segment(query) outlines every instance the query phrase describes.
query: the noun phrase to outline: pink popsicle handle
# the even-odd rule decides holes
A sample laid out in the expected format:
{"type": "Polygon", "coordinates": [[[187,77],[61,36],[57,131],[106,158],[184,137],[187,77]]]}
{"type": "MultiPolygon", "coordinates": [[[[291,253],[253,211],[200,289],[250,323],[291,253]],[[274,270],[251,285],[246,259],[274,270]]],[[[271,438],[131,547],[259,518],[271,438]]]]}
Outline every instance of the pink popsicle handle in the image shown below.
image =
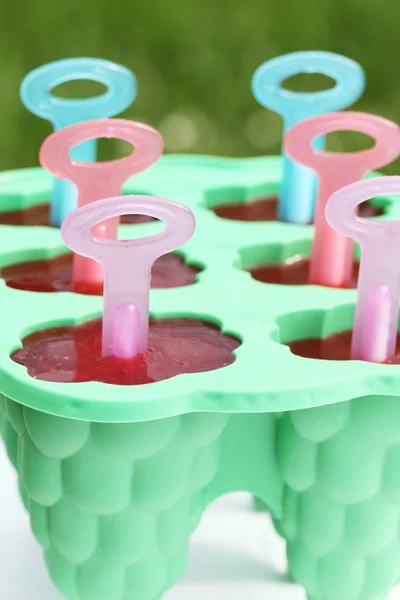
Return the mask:
{"type": "Polygon", "coordinates": [[[288,131],[284,144],[285,150],[292,159],[316,172],[319,182],[315,218],[315,235],[312,250],[309,277],[309,283],[337,287],[345,287],[350,283],[352,274],[353,248],[352,242],[329,226],[325,218],[325,210],[328,199],[335,191],[346,185],[359,180],[369,171],[380,168],[396,159],[400,153],[400,129],[396,124],[381,117],[365,113],[347,111],[317,116],[298,123],[288,131]],[[376,142],[372,148],[364,151],[347,153],[336,153],[315,150],[311,145],[313,139],[322,135],[342,130],[359,132],[371,136],[376,142]]]}
{"type": "Polygon", "coordinates": [[[124,358],[130,358],[146,352],[148,347],[149,305],[150,275],[153,263],[160,256],[178,248],[191,237],[195,229],[195,221],[193,213],[186,206],[154,196],[134,195],[104,199],[76,210],[67,217],[62,226],[62,235],[66,244],[75,252],[98,262],[104,271],[104,289],[102,339],[103,356],[113,355],[124,358]],[[103,239],[93,235],[93,228],[99,223],[113,217],[131,213],[150,216],[165,222],[165,228],[161,233],[148,237],[130,240],[103,239]]]}
{"type": "MultiPolygon", "coordinates": [[[[40,152],[40,162],[51,174],[60,179],[67,179],[78,188],[78,208],[100,199],[120,194],[122,186],[128,178],[148,168],[156,162],[162,153],[163,147],[162,137],[156,130],[142,123],[120,119],[99,119],[75,124],[52,133],[43,143],[40,152]],[[133,145],[135,149],[129,156],[116,160],[94,163],[88,163],[71,159],[68,154],[73,147],[89,140],[102,137],[121,139],[133,145]]],[[[73,266],[73,278],[75,283],[89,282],[97,283],[102,281],[102,272],[96,264],[80,256],[75,256],[73,266]]],[[[96,230],[96,236],[113,239],[117,237],[119,218],[113,218],[98,226],[96,230]]]]}
{"type": "Polygon", "coordinates": [[[333,194],[326,205],[326,218],[331,227],[341,234],[359,242],[361,249],[361,258],[351,352],[352,358],[376,362],[384,362],[395,355],[398,324],[400,289],[400,221],[382,221],[361,219],[355,215],[356,207],[361,203],[376,196],[400,194],[400,177],[377,177],[348,185],[333,194]]]}

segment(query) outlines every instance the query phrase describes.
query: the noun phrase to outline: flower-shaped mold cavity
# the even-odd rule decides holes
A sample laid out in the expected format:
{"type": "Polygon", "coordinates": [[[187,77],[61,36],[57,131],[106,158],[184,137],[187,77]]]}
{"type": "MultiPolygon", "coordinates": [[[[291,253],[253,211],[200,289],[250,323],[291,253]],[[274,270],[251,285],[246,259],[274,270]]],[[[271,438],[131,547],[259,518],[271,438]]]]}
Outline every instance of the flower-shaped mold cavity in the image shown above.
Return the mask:
{"type": "Polygon", "coordinates": [[[141,385],[161,381],[182,374],[199,373],[221,368],[232,364],[235,359],[233,351],[241,345],[237,338],[222,333],[217,324],[193,317],[188,318],[176,317],[177,318],[150,319],[149,336],[149,347],[147,353],[130,359],[122,359],[111,356],[102,356],[101,340],[102,336],[102,319],[92,320],[72,327],[64,326],[41,329],[22,339],[23,347],[12,354],[12,360],[26,367],[30,376],[36,379],[68,383],[93,381],[119,385],[141,385]]]}
{"type": "MultiPolygon", "coordinates": [[[[274,220],[275,216],[276,200],[279,189],[280,173],[272,163],[268,172],[264,174],[261,182],[253,177],[252,182],[238,186],[218,186],[218,188],[209,188],[205,190],[202,203],[195,213],[200,222],[206,224],[210,243],[217,247],[239,251],[244,247],[264,245],[268,242],[279,243],[308,241],[310,245],[313,238],[313,227],[309,226],[286,223],[274,220]],[[235,198],[240,200],[235,203],[235,198]]],[[[396,218],[400,213],[400,206],[389,197],[380,197],[361,205],[360,214],[366,218],[396,218]]]]}
{"type": "MultiPolygon", "coordinates": [[[[239,260],[237,264],[242,270],[249,272],[252,278],[257,281],[264,283],[294,286],[304,285],[308,285],[308,275],[310,262],[311,244],[311,240],[307,239],[296,239],[285,243],[279,242],[254,246],[242,247],[239,250],[239,260]]],[[[351,287],[355,288],[357,284],[359,265],[359,248],[355,248],[355,254],[353,266],[353,278],[351,287]]]]}
{"type": "MultiPolygon", "coordinates": [[[[84,284],[74,286],[72,280],[72,254],[65,248],[39,249],[35,251],[23,251],[9,255],[0,255],[0,276],[6,283],[8,287],[25,291],[46,292],[72,292],[91,295],[102,295],[102,285],[84,284]]],[[[187,263],[184,252],[174,252],[162,256],[154,264],[152,272],[151,288],[171,288],[180,287],[196,283],[198,274],[205,268],[199,260],[187,263]]]]}
{"type": "MultiPolygon", "coordinates": [[[[295,314],[282,316],[278,320],[280,335],[280,342],[288,346],[293,354],[306,358],[324,360],[340,360],[344,361],[351,360],[351,346],[354,311],[351,305],[342,307],[323,312],[319,311],[305,311],[300,313],[301,317],[295,314]]],[[[398,336],[396,355],[388,364],[400,364],[400,336],[398,336]]]]}
{"type": "MultiPolygon", "coordinates": [[[[51,179],[49,175],[40,169],[34,168],[4,173],[0,175],[0,180],[3,179],[4,186],[0,194],[0,225],[5,225],[22,227],[50,226],[50,212],[49,197],[51,193],[51,179]],[[17,181],[13,180],[18,177],[17,181]]],[[[143,223],[151,221],[151,218],[140,215],[125,215],[122,219],[122,223],[127,224],[143,223]]],[[[146,194],[146,191],[139,191],[136,188],[135,192],[129,193],[146,194]]]]}
{"type": "Polygon", "coordinates": [[[326,296],[324,309],[315,304],[317,300],[323,298],[323,293],[314,295],[314,308],[308,308],[303,298],[297,303],[305,306],[301,309],[284,312],[275,318],[277,328],[272,332],[271,339],[285,349],[288,353],[286,357],[288,364],[297,365],[297,378],[296,386],[301,396],[305,391],[299,384],[308,378],[308,393],[313,395],[319,393],[324,395],[324,399],[327,404],[364,395],[381,393],[386,394],[397,394],[400,371],[397,357],[389,362],[392,364],[377,364],[350,359],[350,349],[355,303],[344,303],[337,302],[332,305],[326,296]]]}
{"type": "MultiPolygon", "coordinates": [[[[216,282],[211,278],[206,278],[204,282],[172,290],[156,290],[151,295],[151,313],[159,324],[169,322],[177,328],[162,332],[164,347],[155,346],[151,361],[160,359],[172,364],[172,372],[160,377],[149,375],[149,379],[165,379],[149,385],[104,385],[94,382],[73,384],[47,382],[30,377],[23,366],[13,361],[9,354],[21,347],[20,340],[41,330],[78,325],[100,316],[101,298],[94,296],[83,296],[68,294],[52,294],[30,295],[31,299],[39,297],[34,311],[27,310],[27,294],[9,288],[4,308],[10,315],[9,332],[13,331],[12,337],[2,343],[0,375],[0,389],[5,391],[3,385],[7,379],[12,386],[5,393],[13,398],[16,389],[20,403],[27,403],[33,408],[67,417],[112,421],[139,420],[158,417],[159,410],[169,416],[188,409],[196,396],[206,405],[213,396],[227,410],[228,406],[225,397],[226,389],[234,385],[230,371],[238,362],[243,334],[235,311],[224,313],[221,300],[210,293],[216,282]],[[221,363],[217,355],[212,356],[215,337],[227,340],[228,347],[221,363]],[[179,318],[193,325],[194,341],[182,337],[179,327],[179,318]],[[200,347],[205,348],[203,358],[206,362],[204,369],[196,363],[196,353],[200,347]],[[185,371],[183,363],[188,358],[193,363],[187,370],[196,372],[174,376],[185,371]],[[212,324],[196,330],[200,321],[212,324]],[[36,400],[31,401],[37,393],[36,400]]],[[[90,332],[93,338],[92,358],[101,330],[99,322],[96,329],[90,332]]],[[[240,367],[237,379],[242,378],[247,370],[247,358],[240,367]]],[[[61,357],[66,346],[61,339],[61,357]]],[[[87,350],[82,352],[82,357],[88,354],[87,350]]]]}
{"type": "MultiPolygon", "coordinates": [[[[252,187],[231,187],[208,190],[205,196],[205,206],[216,214],[219,218],[236,221],[255,222],[277,221],[279,181],[271,181],[263,184],[252,187]]],[[[366,218],[384,216],[387,212],[389,200],[384,198],[378,198],[372,202],[366,202],[360,206],[360,216],[366,218]]]]}
{"type": "Polygon", "coordinates": [[[205,195],[205,206],[219,217],[227,220],[256,222],[275,221],[277,217],[278,187],[279,181],[271,181],[263,184],[252,187],[231,187],[208,190],[205,195]]]}

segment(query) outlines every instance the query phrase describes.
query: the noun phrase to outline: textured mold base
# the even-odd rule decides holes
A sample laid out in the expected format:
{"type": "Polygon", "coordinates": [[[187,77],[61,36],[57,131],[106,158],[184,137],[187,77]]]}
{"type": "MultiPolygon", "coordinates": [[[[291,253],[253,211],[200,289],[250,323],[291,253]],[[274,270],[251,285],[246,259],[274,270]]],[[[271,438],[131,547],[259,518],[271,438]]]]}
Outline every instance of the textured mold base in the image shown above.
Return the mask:
{"type": "Polygon", "coordinates": [[[261,498],[278,517],[282,484],[274,459],[275,419],[273,415],[231,417],[226,414],[190,414],[150,422],[117,424],[92,423],[51,416],[22,406],[6,398],[2,403],[2,432],[8,454],[18,473],[21,496],[29,512],[33,533],[44,551],[48,569],[54,582],[69,600],[156,600],[179,579],[185,570],[189,537],[196,527],[207,504],[226,492],[247,489],[261,498]]]}
{"type": "Polygon", "coordinates": [[[220,435],[228,420],[228,415],[191,415],[138,424],[93,424],[48,416],[6,400],[7,420],[6,429],[12,426],[14,433],[6,432],[5,438],[9,455],[17,467],[21,487],[26,497],[33,531],[44,550],[47,565],[53,581],[69,600],[156,600],[181,577],[186,566],[188,539],[199,520],[205,505],[204,488],[215,475],[218,467],[220,435]],[[18,451],[15,457],[15,442],[9,442],[13,435],[18,437],[18,451]]]}
{"type": "Polygon", "coordinates": [[[312,600],[363,600],[384,599],[400,577],[400,548],[399,533],[400,511],[400,398],[395,396],[364,396],[342,404],[286,413],[280,421],[277,446],[278,462],[285,484],[283,496],[282,517],[278,527],[288,544],[287,552],[290,570],[297,581],[303,585],[312,600]]]}

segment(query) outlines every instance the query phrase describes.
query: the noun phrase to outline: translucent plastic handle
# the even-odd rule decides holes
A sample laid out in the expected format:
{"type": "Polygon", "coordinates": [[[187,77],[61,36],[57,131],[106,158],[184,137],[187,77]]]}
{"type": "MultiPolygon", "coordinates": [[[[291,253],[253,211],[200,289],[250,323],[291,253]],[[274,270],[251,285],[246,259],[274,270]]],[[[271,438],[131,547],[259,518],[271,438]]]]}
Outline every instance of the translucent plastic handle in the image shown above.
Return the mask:
{"type": "Polygon", "coordinates": [[[361,247],[361,259],[352,343],[352,358],[378,362],[383,362],[395,355],[398,324],[400,289],[400,221],[376,221],[359,218],[355,214],[356,207],[361,203],[373,197],[384,195],[400,194],[400,177],[378,177],[351,184],[335,192],[329,200],[326,207],[326,218],[331,227],[342,234],[358,241],[361,247]]]}
{"type": "MultiPolygon", "coordinates": [[[[319,51],[303,51],[280,56],[266,62],[257,69],[252,79],[252,88],[254,96],[261,105],[280,114],[284,121],[284,133],[296,123],[313,116],[347,108],[361,96],[365,87],[365,76],[362,68],[355,61],[335,53],[319,51]],[[336,84],[333,88],[316,92],[296,92],[282,88],[282,82],[289,77],[301,73],[318,73],[323,74],[335,80],[336,84]]],[[[300,223],[308,223],[313,220],[316,188],[316,177],[310,170],[299,165],[283,153],[283,175],[280,193],[279,212],[279,220],[300,223]]],[[[314,148],[324,149],[324,137],[314,140],[314,148]]]]}
{"type": "Polygon", "coordinates": [[[123,358],[129,358],[146,352],[148,346],[149,296],[151,269],[154,262],[158,257],[180,247],[191,237],[195,229],[194,214],[185,206],[159,197],[131,195],[109,198],[76,210],[67,217],[62,226],[62,234],[65,242],[73,251],[100,263],[104,271],[104,295],[102,347],[104,356],[113,355],[123,358]],[[150,237],[132,240],[106,240],[95,237],[92,232],[94,227],[100,222],[113,217],[132,213],[152,216],[165,222],[165,229],[160,233],[150,237]]]}
{"type": "MultiPolygon", "coordinates": [[[[120,194],[123,183],[131,176],[145,170],[157,161],[162,152],[163,144],[161,135],[154,129],[142,123],[120,119],[101,119],[93,121],[88,121],[67,127],[52,134],[44,141],[40,151],[40,163],[51,173],[57,177],[70,180],[78,189],[78,206],[81,207],[99,199],[120,194]],[[88,140],[101,137],[121,139],[132,144],[135,148],[129,156],[117,160],[95,163],[81,162],[70,158],[69,152],[75,145],[88,140]]],[[[75,282],[98,282],[102,280],[102,270],[92,263],[77,255],[74,259],[74,266],[73,273],[75,282]]],[[[113,218],[96,229],[97,237],[117,238],[119,218],[113,218]]]]}
{"type": "Polygon", "coordinates": [[[315,219],[315,236],[312,251],[309,278],[309,283],[338,287],[347,286],[351,280],[353,253],[353,243],[338,233],[329,226],[325,218],[325,210],[328,199],[336,190],[359,179],[370,170],[381,168],[397,158],[400,153],[400,129],[396,124],[376,115],[351,111],[317,116],[296,124],[288,132],[285,139],[285,150],[291,158],[312,169],[317,173],[319,181],[315,219]],[[315,150],[310,143],[315,137],[336,131],[344,130],[359,132],[371,136],[376,142],[372,148],[360,152],[336,153],[315,150]]]}
{"type": "Polygon", "coordinates": [[[136,94],[136,81],[134,75],[129,69],[110,61],[94,58],[73,58],[50,63],[33,70],[25,77],[21,85],[20,93],[22,101],[29,110],[38,116],[51,121],[55,130],[83,121],[113,116],[128,108],[135,98],[136,94]],[[92,80],[107,86],[107,91],[103,94],[91,98],[75,99],[67,99],[54,96],[50,93],[51,89],[61,84],[76,80],[92,80]]]}
{"type": "MultiPolygon", "coordinates": [[[[113,62],[95,58],[74,58],[54,62],[40,67],[30,72],[23,80],[20,91],[22,101],[29,110],[38,116],[48,120],[53,124],[54,130],[58,130],[70,125],[88,120],[113,116],[118,114],[130,106],[136,97],[136,81],[132,72],[128,69],[113,62]],[[76,80],[93,80],[108,87],[105,93],[91,98],[75,99],[68,99],[57,97],[51,94],[51,89],[60,84],[76,80]]],[[[67,181],[54,180],[51,204],[51,225],[60,226],[66,215],[76,207],[76,189],[67,181]]],[[[91,140],[77,146],[72,150],[71,155],[74,159],[89,162],[96,160],[96,140],[91,140]]]]}

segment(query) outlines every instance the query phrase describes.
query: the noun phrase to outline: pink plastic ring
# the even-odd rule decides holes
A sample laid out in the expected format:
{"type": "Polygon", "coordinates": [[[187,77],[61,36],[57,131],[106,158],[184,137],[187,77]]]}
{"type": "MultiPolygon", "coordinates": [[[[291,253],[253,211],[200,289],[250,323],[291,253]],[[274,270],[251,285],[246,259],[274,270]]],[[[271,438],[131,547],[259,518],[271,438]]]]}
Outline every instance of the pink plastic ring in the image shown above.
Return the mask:
{"type": "Polygon", "coordinates": [[[396,124],[379,116],[358,112],[348,111],[315,116],[295,124],[287,133],[284,142],[285,151],[290,158],[303,165],[311,168],[318,173],[325,170],[340,169],[346,164],[346,170],[361,171],[361,175],[367,170],[380,168],[394,160],[399,156],[400,148],[400,129],[396,124]],[[343,130],[363,133],[372,137],[376,142],[373,148],[362,151],[347,153],[340,153],[321,151],[313,149],[311,144],[313,139],[322,135],[343,130]]]}
{"type": "Polygon", "coordinates": [[[145,170],[157,161],[163,150],[163,143],[161,135],[150,126],[140,123],[123,119],[100,119],[71,125],[51,134],[43,143],[40,152],[40,163],[57,178],[71,180],[78,188],[84,185],[88,179],[109,178],[122,183],[130,176],[145,170]],[[88,163],[74,160],[69,157],[69,152],[73,147],[86,141],[100,137],[121,139],[133,145],[135,150],[128,156],[117,160],[95,163],[88,163]]]}
{"type": "Polygon", "coordinates": [[[105,199],[88,205],[70,214],[65,220],[62,227],[62,233],[65,243],[75,252],[85,257],[94,259],[102,264],[113,264],[120,259],[122,249],[126,260],[125,256],[140,253],[140,260],[149,264],[153,263],[158,257],[171,251],[184,244],[192,235],[195,229],[195,223],[193,215],[189,208],[181,204],[162,198],[144,195],[132,195],[105,199]],[[163,221],[165,225],[164,230],[157,234],[143,238],[127,240],[105,239],[94,236],[91,230],[98,224],[111,218],[131,213],[150,216],[163,221]]]}
{"type": "Polygon", "coordinates": [[[359,243],[366,235],[370,240],[374,233],[382,237],[382,229],[384,229],[385,235],[392,233],[397,237],[399,230],[399,221],[384,221],[384,227],[381,221],[357,217],[355,213],[355,209],[359,204],[383,193],[386,195],[400,195],[400,178],[395,176],[393,177],[383,177],[371,178],[363,181],[350,184],[336,191],[330,198],[327,204],[325,213],[327,221],[332,228],[344,235],[356,239],[359,243]]]}

